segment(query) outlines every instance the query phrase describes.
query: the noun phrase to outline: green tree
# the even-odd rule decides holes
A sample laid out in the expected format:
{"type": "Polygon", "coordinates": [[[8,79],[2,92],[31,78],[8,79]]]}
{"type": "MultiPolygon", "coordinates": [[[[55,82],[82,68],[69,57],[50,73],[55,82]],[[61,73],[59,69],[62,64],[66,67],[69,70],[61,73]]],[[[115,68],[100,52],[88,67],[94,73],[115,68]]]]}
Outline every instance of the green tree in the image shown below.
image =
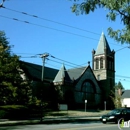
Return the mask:
{"type": "Polygon", "coordinates": [[[115,84],[115,89],[119,90],[117,89],[119,89],[123,90],[124,88],[121,82],[119,80],[119,82],[115,84]]]}
{"type": "Polygon", "coordinates": [[[21,71],[19,69],[19,57],[17,55],[11,54],[11,47],[8,42],[4,32],[2,31],[0,31],[0,103],[5,104],[18,104],[25,103],[27,100],[27,92],[28,86],[26,82],[24,81],[23,83],[23,80],[20,75],[21,73],[21,71]]]}
{"type": "Polygon", "coordinates": [[[130,0],[86,0],[84,1],[74,0],[75,2],[72,7],[72,12],[76,12],[74,13],[79,14],[81,13],[82,14],[86,13],[84,14],[90,14],[88,13],[93,12],[98,8],[104,8],[109,11],[108,12],[106,15],[107,18],[112,21],[115,21],[117,17],[120,17],[120,19],[123,24],[124,25],[122,29],[119,28],[118,30],[113,30],[110,26],[108,29],[108,33],[110,36],[111,37],[120,42],[123,44],[126,43],[130,44],[130,0]]]}
{"type": "Polygon", "coordinates": [[[124,88],[120,81],[117,83],[115,83],[115,87],[114,88],[111,92],[111,95],[110,96],[114,104],[115,108],[119,108],[123,106],[121,104],[121,99],[122,93],[124,90],[124,88]]]}

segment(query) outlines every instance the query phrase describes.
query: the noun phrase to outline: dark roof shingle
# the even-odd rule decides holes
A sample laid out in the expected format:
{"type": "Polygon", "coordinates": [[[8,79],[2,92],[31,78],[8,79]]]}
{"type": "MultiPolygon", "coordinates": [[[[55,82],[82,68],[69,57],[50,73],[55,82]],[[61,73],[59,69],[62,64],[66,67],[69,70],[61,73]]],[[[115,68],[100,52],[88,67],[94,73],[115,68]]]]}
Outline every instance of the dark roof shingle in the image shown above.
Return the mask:
{"type": "Polygon", "coordinates": [[[122,93],[122,98],[130,98],[130,90],[125,90],[123,94],[122,93]]]}
{"type": "MultiPolygon", "coordinates": [[[[33,79],[41,81],[39,80],[41,80],[42,72],[42,66],[40,65],[35,64],[22,61],[20,61],[21,63],[21,69],[23,69],[26,73],[27,75],[33,79]]],[[[58,70],[52,68],[46,67],[44,67],[44,79],[47,80],[45,79],[52,81],[53,81],[58,71],[58,70]]]]}

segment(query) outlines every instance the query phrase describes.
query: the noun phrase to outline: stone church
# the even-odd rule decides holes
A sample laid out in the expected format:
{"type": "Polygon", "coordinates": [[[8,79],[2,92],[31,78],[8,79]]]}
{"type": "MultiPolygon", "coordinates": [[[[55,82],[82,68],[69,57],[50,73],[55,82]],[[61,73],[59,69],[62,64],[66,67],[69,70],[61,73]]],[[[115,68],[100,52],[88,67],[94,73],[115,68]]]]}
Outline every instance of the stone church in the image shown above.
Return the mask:
{"type": "MultiPolygon", "coordinates": [[[[92,50],[92,67],[90,66],[90,62],[88,62],[88,65],[83,67],[69,69],[67,70],[64,64],[63,64],[59,70],[53,69],[55,68],[44,67],[44,83],[43,87],[47,88],[45,89],[44,90],[43,95],[46,95],[46,98],[50,93],[49,89],[53,86],[54,86],[54,88],[60,92],[60,97],[62,94],[62,98],[58,101],[60,102],[58,103],[67,104],[71,109],[73,105],[76,108],[84,108],[85,100],[87,103],[87,108],[93,108],[91,109],[98,108],[103,108],[105,102],[109,110],[112,106],[112,102],[110,98],[110,95],[111,91],[115,84],[115,54],[114,50],[111,51],[110,47],[104,34],[105,33],[102,33],[96,50],[92,50]]],[[[22,65],[23,63],[22,69],[24,72],[24,77],[22,74],[22,77],[27,78],[32,82],[32,85],[34,90],[38,87],[38,83],[42,81],[41,80],[42,66],[34,64],[21,61],[22,65]]]]}

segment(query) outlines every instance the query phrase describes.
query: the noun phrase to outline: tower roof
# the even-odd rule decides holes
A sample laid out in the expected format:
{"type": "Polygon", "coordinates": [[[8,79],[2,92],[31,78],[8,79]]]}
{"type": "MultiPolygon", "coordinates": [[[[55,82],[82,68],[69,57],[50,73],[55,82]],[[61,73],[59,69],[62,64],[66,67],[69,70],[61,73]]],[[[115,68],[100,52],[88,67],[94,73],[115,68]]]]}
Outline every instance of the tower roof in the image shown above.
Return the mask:
{"type": "Polygon", "coordinates": [[[71,82],[71,80],[68,74],[64,65],[64,63],[61,68],[57,74],[53,82],[63,82],[63,81],[67,82],[71,82]]]}
{"type": "Polygon", "coordinates": [[[104,54],[105,52],[105,48],[107,52],[107,54],[111,53],[111,50],[108,43],[106,38],[103,32],[102,33],[98,44],[95,55],[96,55],[104,54]]]}

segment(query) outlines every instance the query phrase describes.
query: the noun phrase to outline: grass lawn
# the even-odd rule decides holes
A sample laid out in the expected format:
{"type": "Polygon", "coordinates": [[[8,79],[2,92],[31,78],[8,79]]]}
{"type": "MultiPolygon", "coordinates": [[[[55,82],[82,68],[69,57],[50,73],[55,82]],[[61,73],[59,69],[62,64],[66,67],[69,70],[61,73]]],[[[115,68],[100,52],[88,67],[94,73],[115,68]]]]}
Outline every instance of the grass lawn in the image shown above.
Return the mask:
{"type": "Polygon", "coordinates": [[[94,110],[86,110],[86,113],[85,110],[69,110],[67,111],[54,111],[45,113],[45,117],[51,117],[49,118],[54,117],[55,117],[59,116],[57,117],[62,116],[69,116],[73,117],[77,116],[81,117],[79,116],[100,116],[109,112],[111,110],[105,110],[107,111],[103,110],[98,111],[94,110]]]}

